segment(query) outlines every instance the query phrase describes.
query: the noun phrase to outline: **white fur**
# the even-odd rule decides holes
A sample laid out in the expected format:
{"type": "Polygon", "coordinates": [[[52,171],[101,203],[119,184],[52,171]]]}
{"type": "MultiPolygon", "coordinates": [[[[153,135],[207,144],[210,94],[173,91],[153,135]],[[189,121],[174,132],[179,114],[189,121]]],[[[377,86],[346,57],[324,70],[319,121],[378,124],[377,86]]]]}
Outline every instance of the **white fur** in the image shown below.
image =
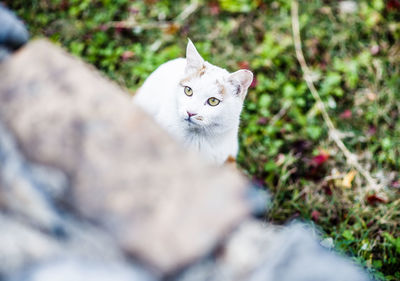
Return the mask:
{"type": "Polygon", "coordinates": [[[147,79],[134,97],[134,102],[154,117],[157,122],[186,147],[200,152],[206,159],[215,164],[223,164],[231,156],[235,158],[238,151],[238,131],[243,101],[253,77],[252,73],[247,70],[240,70],[231,74],[227,71],[204,61],[198,53],[192,42],[189,40],[186,55],[186,59],[180,58],[169,61],[157,68],[147,79]],[[217,98],[222,101],[216,106],[210,106],[206,101],[211,97],[217,98]],[[191,87],[193,95],[189,97],[184,92],[184,86],[191,87]],[[197,113],[188,122],[188,112],[197,113]],[[197,74],[202,67],[204,72],[201,76],[197,74]]]}

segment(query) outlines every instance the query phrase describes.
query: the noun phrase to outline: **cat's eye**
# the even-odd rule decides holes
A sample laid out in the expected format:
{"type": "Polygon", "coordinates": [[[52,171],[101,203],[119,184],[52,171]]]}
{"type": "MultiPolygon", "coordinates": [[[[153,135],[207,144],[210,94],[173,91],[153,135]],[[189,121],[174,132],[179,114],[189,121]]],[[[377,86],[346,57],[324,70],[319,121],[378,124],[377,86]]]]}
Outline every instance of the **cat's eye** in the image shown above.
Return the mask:
{"type": "Polygon", "coordinates": [[[208,99],[207,102],[210,106],[217,106],[220,102],[220,100],[214,97],[212,97],[208,99]]]}
{"type": "Polygon", "coordinates": [[[190,87],[186,86],[185,85],[184,90],[185,94],[188,96],[192,96],[193,95],[193,91],[190,87]]]}

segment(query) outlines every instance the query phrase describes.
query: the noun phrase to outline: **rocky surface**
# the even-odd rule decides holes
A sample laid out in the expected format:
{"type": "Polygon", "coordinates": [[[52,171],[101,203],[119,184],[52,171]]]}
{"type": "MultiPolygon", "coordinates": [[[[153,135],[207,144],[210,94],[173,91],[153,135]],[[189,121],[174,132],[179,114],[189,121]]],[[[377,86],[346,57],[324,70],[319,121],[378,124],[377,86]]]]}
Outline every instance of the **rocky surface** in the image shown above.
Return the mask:
{"type": "Polygon", "coordinates": [[[245,200],[246,182],[241,176],[227,169],[211,167],[198,160],[197,155],[186,153],[177,145],[145,115],[131,104],[128,96],[117,87],[78,61],[43,41],[36,41],[0,66],[0,120],[20,146],[10,145],[19,159],[10,175],[27,182],[3,182],[7,188],[15,184],[19,189],[24,188],[30,208],[24,209],[26,202],[22,202],[20,207],[9,206],[30,217],[43,228],[50,229],[58,225],[57,211],[52,213],[50,203],[31,191],[38,187],[68,209],[103,227],[112,235],[127,254],[136,256],[160,272],[173,272],[190,261],[211,251],[215,244],[249,213],[249,208],[245,200]],[[32,166],[44,166],[41,172],[46,174],[44,181],[54,180],[54,186],[47,182],[43,184],[32,166]]]}
{"type": "Polygon", "coordinates": [[[191,267],[178,277],[178,281],[265,281],[344,281],[365,281],[369,279],[361,270],[344,258],[320,245],[318,237],[313,229],[302,224],[296,223],[283,227],[279,227],[253,220],[248,220],[239,227],[220,248],[218,254],[191,267]]]}
{"type": "Polygon", "coordinates": [[[88,66],[45,41],[36,41],[21,50],[8,60],[0,64],[0,230],[0,280],[34,281],[59,280],[122,280],[154,281],[161,280],[197,281],[204,280],[312,280],[342,280],[359,281],[368,279],[356,266],[319,245],[317,237],[300,225],[278,228],[249,218],[251,212],[262,212],[268,195],[258,190],[249,188],[247,181],[232,168],[208,166],[195,154],[181,149],[150,118],[132,105],[127,94],[88,66]]]}

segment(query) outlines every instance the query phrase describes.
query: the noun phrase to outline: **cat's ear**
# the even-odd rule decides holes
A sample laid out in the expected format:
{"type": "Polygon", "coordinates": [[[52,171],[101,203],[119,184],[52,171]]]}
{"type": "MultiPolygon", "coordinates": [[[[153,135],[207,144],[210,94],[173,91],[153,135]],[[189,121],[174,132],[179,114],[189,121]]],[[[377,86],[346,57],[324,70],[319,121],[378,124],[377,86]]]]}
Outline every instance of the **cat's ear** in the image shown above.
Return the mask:
{"type": "Polygon", "coordinates": [[[186,52],[186,60],[187,64],[185,70],[186,73],[191,73],[196,71],[202,68],[204,64],[204,60],[198,52],[190,39],[188,39],[188,42],[186,52]]]}
{"type": "Polygon", "coordinates": [[[253,73],[248,70],[242,69],[230,74],[230,75],[228,79],[232,84],[236,86],[235,94],[239,95],[242,99],[244,99],[247,93],[247,91],[253,80],[253,73]]]}

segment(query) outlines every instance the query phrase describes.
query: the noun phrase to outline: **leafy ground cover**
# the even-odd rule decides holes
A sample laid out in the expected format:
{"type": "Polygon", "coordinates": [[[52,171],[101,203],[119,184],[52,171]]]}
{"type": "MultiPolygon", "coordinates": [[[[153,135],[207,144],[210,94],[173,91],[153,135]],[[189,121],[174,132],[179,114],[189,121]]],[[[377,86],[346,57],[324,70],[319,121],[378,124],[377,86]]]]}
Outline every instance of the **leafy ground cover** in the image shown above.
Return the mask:
{"type": "Polygon", "coordinates": [[[188,37],[192,39],[206,60],[229,69],[250,68],[256,76],[248,95],[243,114],[240,137],[241,149],[238,160],[243,170],[256,182],[270,189],[274,196],[271,209],[266,217],[270,222],[283,223],[295,218],[310,221],[319,227],[324,236],[332,238],[336,249],[350,255],[378,280],[400,280],[400,36],[400,0],[349,1],[309,0],[300,2],[300,20],[303,49],[307,61],[313,73],[313,80],[344,143],[358,158],[359,162],[382,186],[379,192],[370,191],[364,177],[346,161],[346,157],[329,137],[327,127],[305,82],[294,51],[291,22],[291,1],[231,0],[208,1],[124,0],[34,0],[8,0],[4,3],[13,9],[27,24],[33,36],[45,36],[98,68],[111,78],[134,92],[156,67],[167,60],[183,55],[188,37]]]}

